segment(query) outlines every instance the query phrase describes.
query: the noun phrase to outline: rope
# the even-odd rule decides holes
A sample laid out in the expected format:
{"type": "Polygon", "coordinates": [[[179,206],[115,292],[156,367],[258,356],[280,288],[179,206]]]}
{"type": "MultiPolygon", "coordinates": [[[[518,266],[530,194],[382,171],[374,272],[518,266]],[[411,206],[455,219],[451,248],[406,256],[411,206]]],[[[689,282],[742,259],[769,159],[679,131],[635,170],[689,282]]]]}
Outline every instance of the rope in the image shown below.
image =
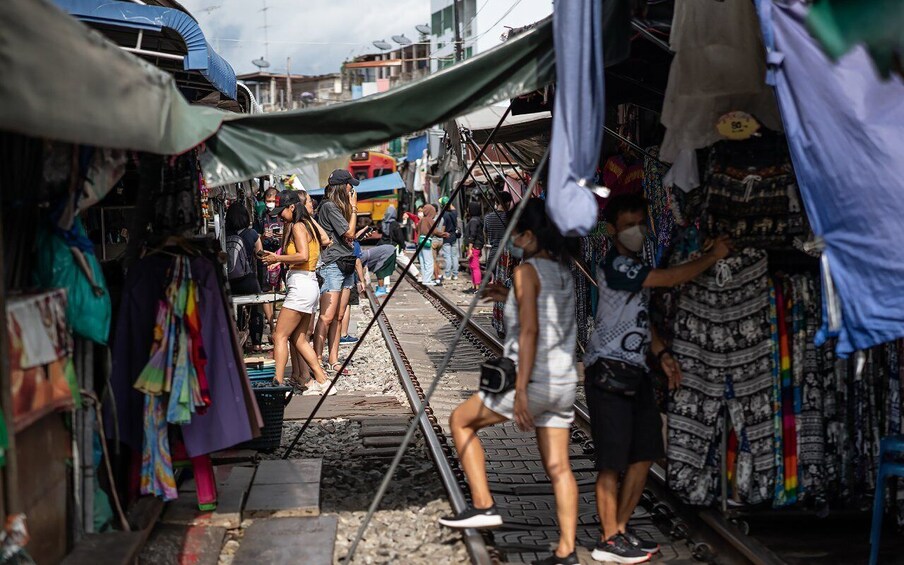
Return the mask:
{"type": "MultiPolygon", "coordinates": [[[[418,426],[419,421],[424,414],[432,396],[446,371],[456,347],[465,332],[480,299],[489,282],[489,277],[483,279],[477,293],[473,297],[463,319],[459,325],[455,336],[448,348],[437,370],[436,376],[431,383],[417,415],[413,418],[390,466],[386,473],[351,546],[345,560],[346,565],[351,564],[358,545],[363,538],[365,532],[385,493],[418,426]]],[[[523,198],[516,207],[512,216],[509,221],[500,244],[503,248],[509,240],[529,198],[523,198]]],[[[529,185],[529,194],[534,190],[539,177],[539,173],[546,164],[549,156],[548,146],[529,185]]],[[[487,268],[488,272],[494,270],[502,254],[496,252],[487,268]]]]}

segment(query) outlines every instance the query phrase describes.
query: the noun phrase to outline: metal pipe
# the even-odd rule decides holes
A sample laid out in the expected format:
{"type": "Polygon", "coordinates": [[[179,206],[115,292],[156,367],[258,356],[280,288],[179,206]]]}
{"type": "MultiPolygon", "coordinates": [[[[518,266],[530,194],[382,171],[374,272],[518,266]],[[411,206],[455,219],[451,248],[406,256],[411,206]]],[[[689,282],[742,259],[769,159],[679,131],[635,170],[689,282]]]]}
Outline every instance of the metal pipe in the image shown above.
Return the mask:
{"type": "Polygon", "coordinates": [[[669,53],[673,53],[668,43],[667,43],[652,33],[647,26],[646,26],[636,18],[632,18],[631,24],[632,28],[639,32],[643,37],[662,49],[669,53]]]}
{"type": "Polygon", "coordinates": [[[124,50],[135,54],[158,57],[173,60],[184,61],[184,56],[142,49],[130,47],[120,47],[124,50]]]}

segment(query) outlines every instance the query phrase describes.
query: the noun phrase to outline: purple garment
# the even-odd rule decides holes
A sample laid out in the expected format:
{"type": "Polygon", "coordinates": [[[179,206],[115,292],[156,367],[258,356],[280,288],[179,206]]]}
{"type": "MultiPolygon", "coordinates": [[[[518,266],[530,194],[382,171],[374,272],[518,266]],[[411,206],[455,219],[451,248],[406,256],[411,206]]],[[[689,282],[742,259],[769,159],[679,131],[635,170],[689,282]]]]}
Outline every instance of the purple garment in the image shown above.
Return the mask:
{"type": "MultiPolygon", "coordinates": [[[[211,261],[205,258],[194,258],[191,262],[191,275],[198,284],[202,339],[208,361],[206,368],[212,403],[204,415],[193,414],[191,423],[181,426],[188,455],[193,457],[228,448],[253,438],[242,390],[242,373],[237,364],[221,290],[211,261]]],[[[155,255],[143,259],[130,269],[124,288],[113,344],[113,366],[110,386],[116,402],[116,417],[119,427],[120,441],[141,452],[143,433],[142,421],[144,395],[131,387],[148,361],[152,344],[157,302],[164,296],[168,270],[172,264],[172,257],[165,255],[155,255]]],[[[108,437],[114,437],[115,422],[109,401],[105,406],[105,424],[108,437]]]]}
{"type": "Polygon", "coordinates": [[[904,159],[900,158],[904,140],[904,82],[897,76],[883,81],[864,48],[860,46],[833,64],[805,28],[807,6],[799,0],[757,0],[769,68],[767,81],[775,87],[796,174],[813,231],[825,241],[824,255],[841,304],[841,328],[822,327],[821,339],[837,334],[837,353],[842,356],[904,336],[904,245],[900,244],[904,228],[904,159]]]}

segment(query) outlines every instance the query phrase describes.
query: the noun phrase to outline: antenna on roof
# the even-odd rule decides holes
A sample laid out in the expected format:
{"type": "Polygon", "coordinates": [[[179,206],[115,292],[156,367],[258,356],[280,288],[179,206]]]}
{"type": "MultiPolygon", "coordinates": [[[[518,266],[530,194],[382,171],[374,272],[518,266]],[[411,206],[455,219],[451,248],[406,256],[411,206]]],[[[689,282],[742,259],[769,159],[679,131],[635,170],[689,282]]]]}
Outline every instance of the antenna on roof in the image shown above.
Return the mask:
{"type": "Polygon", "coordinates": [[[395,35],[391,37],[393,41],[400,45],[405,46],[412,44],[414,42],[409,38],[408,38],[403,34],[399,35],[395,35]]]}
{"type": "Polygon", "coordinates": [[[373,45],[379,49],[384,50],[391,50],[393,46],[384,40],[379,40],[377,41],[373,41],[373,45]]]}
{"type": "Polygon", "coordinates": [[[423,24],[419,24],[415,26],[415,28],[418,32],[422,34],[429,35],[431,32],[431,28],[429,25],[423,24]]]}

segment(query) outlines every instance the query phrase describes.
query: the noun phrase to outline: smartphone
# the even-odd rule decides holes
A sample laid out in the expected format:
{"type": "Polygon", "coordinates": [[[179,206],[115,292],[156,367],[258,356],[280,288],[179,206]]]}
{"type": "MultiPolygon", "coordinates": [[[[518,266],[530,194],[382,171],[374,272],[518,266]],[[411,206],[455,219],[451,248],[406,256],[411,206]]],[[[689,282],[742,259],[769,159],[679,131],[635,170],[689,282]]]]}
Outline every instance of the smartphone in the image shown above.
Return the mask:
{"type": "Polygon", "coordinates": [[[256,256],[259,258],[263,258],[265,254],[265,251],[261,250],[256,252],[256,256]]]}

